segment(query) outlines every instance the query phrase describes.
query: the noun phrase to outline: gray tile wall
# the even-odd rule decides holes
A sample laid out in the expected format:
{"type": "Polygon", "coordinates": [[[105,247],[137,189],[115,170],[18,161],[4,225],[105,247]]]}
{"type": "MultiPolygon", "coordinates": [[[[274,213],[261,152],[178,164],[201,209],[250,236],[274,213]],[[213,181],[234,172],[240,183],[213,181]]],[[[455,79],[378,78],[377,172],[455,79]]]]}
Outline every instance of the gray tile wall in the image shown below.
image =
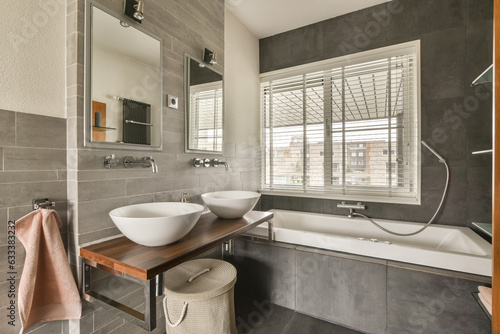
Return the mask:
{"type": "MultiPolygon", "coordinates": [[[[10,286],[6,279],[15,276],[16,280],[15,294],[18,294],[19,282],[24,266],[25,250],[20,241],[16,238],[15,251],[15,270],[8,269],[7,248],[8,244],[7,231],[8,221],[18,219],[31,211],[32,199],[47,198],[56,203],[56,208],[64,225],[60,230],[62,239],[66,245],[67,234],[66,157],[66,119],[28,114],[4,110],[0,110],[0,215],[2,222],[0,229],[0,313],[7,314],[6,308],[11,299],[7,296],[10,286]],[[8,274],[13,271],[17,274],[8,274]]],[[[63,328],[62,320],[36,326],[29,333],[61,333],[63,328]]],[[[16,316],[15,327],[8,325],[5,316],[0,325],[1,333],[18,333],[21,327],[19,316],[19,305],[16,297],[16,316]]]]}
{"type": "MultiPolygon", "coordinates": [[[[480,285],[491,285],[491,278],[486,277],[360,256],[280,243],[257,242],[246,239],[236,239],[234,255],[223,255],[238,269],[238,279],[235,289],[237,296],[248,299],[247,304],[266,306],[269,302],[295,310],[308,315],[367,333],[491,333],[491,323],[471,294],[480,285]]],[[[267,317],[272,316],[272,310],[259,312],[267,317]]]]}
{"type": "MultiPolygon", "coordinates": [[[[491,184],[492,162],[491,155],[471,155],[473,151],[491,148],[492,120],[491,84],[471,88],[470,83],[492,63],[492,34],[493,0],[396,0],[260,40],[260,67],[261,73],[418,39],[421,40],[422,139],[426,141],[448,160],[451,171],[450,190],[437,222],[444,224],[470,226],[472,221],[491,222],[491,184]]],[[[442,165],[425,148],[422,153],[422,206],[368,203],[367,215],[377,218],[397,219],[424,222],[430,219],[437,207],[445,181],[445,171],[442,165]]],[[[262,202],[262,209],[276,208],[327,213],[345,214],[345,210],[336,210],[337,201],[264,196],[262,202]]]]}
{"type": "MultiPolygon", "coordinates": [[[[70,204],[69,239],[72,264],[75,272],[79,265],[79,247],[83,244],[120,233],[108,216],[108,212],[113,208],[134,203],[164,201],[179,201],[182,192],[188,193],[188,201],[202,203],[200,193],[219,190],[258,190],[260,177],[260,149],[238,143],[225,143],[223,157],[217,156],[230,164],[231,170],[225,173],[224,168],[194,168],[191,163],[194,158],[207,156],[184,153],[184,53],[199,57],[204,47],[218,52],[218,63],[215,67],[220,73],[224,71],[224,0],[162,1],[152,1],[145,3],[145,19],[142,24],[143,28],[152,32],[163,40],[163,93],[179,96],[179,110],[163,107],[163,148],[162,152],[91,149],[83,147],[83,105],[84,61],[83,52],[84,0],[69,1],[67,8],[68,24],[67,38],[68,48],[67,66],[68,148],[68,200],[70,204]],[[148,169],[126,169],[122,166],[108,170],[102,167],[101,158],[114,153],[119,160],[128,155],[136,157],[153,156],[158,163],[159,173],[154,174],[148,169]]],[[[89,333],[114,332],[119,333],[145,332],[112,314],[102,319],[100,313],[104,310],[85,302],[83,320],[70,322],[70,332],[89,333]]],[[[106,7],[118,13],[122,12],[123,0],[100,1],[106,7]]],[[[164,321],[160,311],[158,325],[154,333],[161,333],[165,331],[164,321]]]]}

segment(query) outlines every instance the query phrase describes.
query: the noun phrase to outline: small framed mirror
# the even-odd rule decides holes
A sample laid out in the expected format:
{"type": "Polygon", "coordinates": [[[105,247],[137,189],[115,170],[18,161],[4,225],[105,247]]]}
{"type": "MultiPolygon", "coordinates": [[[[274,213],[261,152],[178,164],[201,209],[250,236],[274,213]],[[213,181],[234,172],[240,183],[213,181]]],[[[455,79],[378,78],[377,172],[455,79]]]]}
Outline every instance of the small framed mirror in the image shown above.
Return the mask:
{"type": "Polygon", "coordinates": [[[223,138],[223,75],[212,68],[211,66],[186,55],[185,58],[185,79],[186,85],[185,89],[186,141],[186,153],[201,153],[222,154],[223,138]]]}
{"type": "Polygon", "coordinates": [[[86,7],[86,56],[85,131],[85,146],[98,147],[149,150],[161,150],[162,142],[162,74],[161,39],[148,32],[124,15],[114,13],[96,2],[87,0],[86,7]]]}

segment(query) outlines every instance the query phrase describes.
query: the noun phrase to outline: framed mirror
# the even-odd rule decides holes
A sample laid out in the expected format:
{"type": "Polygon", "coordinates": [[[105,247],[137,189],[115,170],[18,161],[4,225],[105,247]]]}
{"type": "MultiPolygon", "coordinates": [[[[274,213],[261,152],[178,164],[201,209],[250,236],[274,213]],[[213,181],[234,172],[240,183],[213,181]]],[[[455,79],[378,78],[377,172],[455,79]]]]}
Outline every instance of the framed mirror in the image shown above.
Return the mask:
{"type": "Polygon", "coordinates": [[[86,52],[85,101],[85,146],[98,147],[149,150],[161,150],[162,142],[162,74],[161,39],[148,32],[127,17],[112,12],[98,3],[88,0],[86,4],[86,52]]]}
{"type": "Polygon", "coordinates": [[[186,141],[186,152],[191,153],[203,153],[222,154],[223,138],[223,75],[204,63],[186,55],[185,58],[185,81],[186,85],[185,89],[186,141]]]}

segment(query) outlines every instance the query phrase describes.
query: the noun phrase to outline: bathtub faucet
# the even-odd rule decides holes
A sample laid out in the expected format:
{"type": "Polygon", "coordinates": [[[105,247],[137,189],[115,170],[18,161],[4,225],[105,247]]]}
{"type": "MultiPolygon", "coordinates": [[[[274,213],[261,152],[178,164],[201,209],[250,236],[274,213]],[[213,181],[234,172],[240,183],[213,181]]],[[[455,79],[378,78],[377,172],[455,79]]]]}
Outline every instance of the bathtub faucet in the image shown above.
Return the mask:
{"type": "Polygon", "coordinates": [[[341,201],[343,202],[337,203],[337,208],[342,208],[349,209],[349,213],[347,217],[350,218],[352,218],[355,214],[354,209],[360,210],[364,210],[366,209],[365,205],[360,202],[359,202],[356,204],[351,204],[345,202],[345,201],[341,201]]]}

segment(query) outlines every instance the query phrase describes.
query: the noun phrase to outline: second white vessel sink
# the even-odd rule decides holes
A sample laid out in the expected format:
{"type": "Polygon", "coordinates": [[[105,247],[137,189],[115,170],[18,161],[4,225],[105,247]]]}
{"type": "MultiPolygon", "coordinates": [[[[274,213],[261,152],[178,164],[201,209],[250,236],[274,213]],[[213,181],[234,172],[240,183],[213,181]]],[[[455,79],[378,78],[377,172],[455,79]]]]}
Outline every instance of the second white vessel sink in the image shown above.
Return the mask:
{"type": "Polygon", "coordinates": [[[202,194],[201,196],[206,205],[213,213],[221,218],[228,219],[238,218],[243,216],[254,208],[261,195],[262,194],[250,191],[221,191],[217,192],[213,192],[202,194]]]}
{"type": "Polygon", "coordinates": [[[155,203],[144,203],[125,206],[113,210],[109,212],[110,217],[121,232],[129,239],[139,244],[152,247],[157,246],[163,246],[174,242],[182,238],[191,231],[200,217],[204,209],[202,205],[191,203],[169,202],[159,202],[155,203]]]}

